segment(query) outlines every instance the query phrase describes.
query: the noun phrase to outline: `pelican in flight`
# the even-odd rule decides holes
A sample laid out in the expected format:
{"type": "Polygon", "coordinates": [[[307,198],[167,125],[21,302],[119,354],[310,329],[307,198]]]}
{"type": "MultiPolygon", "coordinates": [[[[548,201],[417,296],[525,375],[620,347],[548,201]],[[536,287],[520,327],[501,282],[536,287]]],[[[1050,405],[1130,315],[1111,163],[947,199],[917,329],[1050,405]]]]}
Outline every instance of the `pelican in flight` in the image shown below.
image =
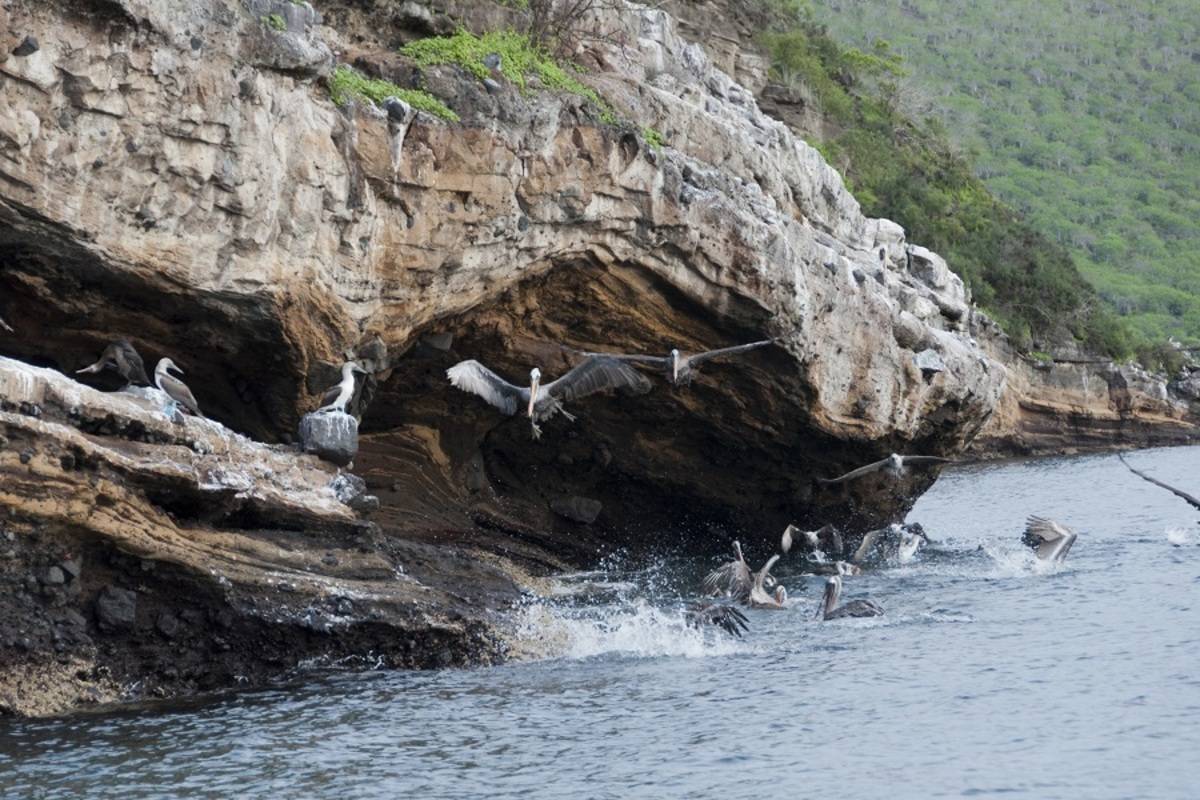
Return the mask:
{"type": "Polygon", "coordinates": [[[817,481],[822,485],[834,485],[844,483],[873,473],[882,471],[893,478],[901,477],[909,466],[955,463],[952,459],[933,456],[911,455],[902,455],[893,453],[886,458],[859,468],[833,479],[818,478],[817,481]]]}
{"type": "Polygon", "coordinates": [[[687,626],[695,628],[699,628],[705,625],[714,625],[721,628],[730,634],[740,638],[744,631],[748,631],[748,621],[744,614],[734,606],[724,603],[710,602],[690,603],[685,609],[684,615],[687,626]]]}
{"type": "Polygon", "coordinates": [[[917,523],[909,525],[892,524],[885,528],[874,530],[865,534],[859,547],[849,560],[855,564],[860,564],[877,554],[888,563],[903,564],[910,561],[923,544],[929,542],[923,528],[917,523]]]}
{"type": "Polygon", "coordinates": [[[786,588],[781,585],[776,585],[774,592],[769,594],[766,590],[768,580],[773,580],[769,574],[771,568],[782,557],[778,554],[771,557],[759,572],[755,574],[748,598],[748,605],[753,608],[778,609],[784,608],[787,598],[786,588]]]}
{"type": "Polygon", "coordinates": [[[1194,507],[1200,510],[1200,500],[1195,497],[1154,478],[1135,468],[1126,461],[1123,454],[1118,454],[1119,458],[1131,472],[1145,480],[1161,488],[1168,490],[1194,507]]]}
{"type": "Polygon", "coordinates": [[[162,358],[158,363],[155,370],[155,383],[157,387],[171,398],[175,406],[181,405],[191,413],[199,417],[203,416],[191,391],[182,381],[170,374],[171,369],[181,374],[185,373],[169,358],[162,358]]]}
{"type": "Polygon", "coordinates": [[[630,362],[655,365],[664,371],[668,380],[674,385],[689,385],[698,367],[705,362],[718,357],[738,354],[766,346],[773,343],[776,339],[769,339],[746,344],[687,355],[682,354],[678,349],[673,349],[665,356],[630,354],[584,353],[588,356],[604,356],[630,362]]]}
{"type": "Polygon", "coordinates": [[[149,386],[150,382],[146,375],[143,359],[127,339],[122,338],[113,342],[106,347],[98,361],[87,367],[77,370],[75,374],[93,374],[98,373],[107,368],[113,369],[125,379],[127,386],[135,385],[149,386]]]}
{"type": "Polygon", "coordinates": [[[822,620],[830,620],[851,617],[874,617],[883,615],[884,611],[880,605],[869,599],[857,599],[840,606],[838,604],[842,589],[842,576],[835,575],[827,579],[823,598],[817,609],[815,619],[822,620]]]}
{"type": "Polygon", "coordinates": [[[842,556],[844,545],[840,531],[832,524],[828,524],[814,531],[805,531],[790,523],[786,528],[781,538],[781,549],[783,554],[787,554],[794,545],[799,545],[807,552],[819,552],[835,558],[842,556]]]}
{"type": "Polygon", "coordinates": [[[1073,530],[1052,520],[1035,516],[1030,516],[1021,542],[1034,550],[1041,561],[1062,562],[1078,536],[1073,530]]]}
{"type": "Polygon", "coordinates": [[[577,418],[565,410],[563,404],[604,390],[628,388],[639,394],[647,393],[651,387],[650,381],[638,372],[617,359],[605,356],[590,356],[558,379],[544,385],[541,384],[541,371],[536,367],[530,371],[530,387],[519,387],[509,383],[476,360],[462,361],[446,371],[452,386],[477,395],[506,414],[512,416],[522,409],[531,422],[533,438],[540,439],[541,429],[538,423],[560,413],[572,422],[577,418]]]}
{"type": "Polygon", "coordinates": [[[315,413],[339,412],[345,413],[347,405],[353,396],[355,388],[355,382],[354,373],[367,374],[366,370],[355,361],[347,361],[341,368],[341,381],[325,391],[320,406],[315,413]]]}

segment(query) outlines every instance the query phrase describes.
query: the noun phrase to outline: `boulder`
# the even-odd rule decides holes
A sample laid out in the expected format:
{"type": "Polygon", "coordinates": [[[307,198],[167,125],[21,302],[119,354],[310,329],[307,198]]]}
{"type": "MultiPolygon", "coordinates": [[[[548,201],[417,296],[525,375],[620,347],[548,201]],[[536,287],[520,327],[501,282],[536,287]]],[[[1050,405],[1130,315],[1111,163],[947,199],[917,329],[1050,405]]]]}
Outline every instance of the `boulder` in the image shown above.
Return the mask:
{"type": "Polygon", "coordinates": [[[340,466],[348,465],[354,458],[358,449],[358,422],[353,416],[340,412],[314,412],[306,415],[301,419],[299,430],[299,441],[304,452],[315,454],[323,459],[340,466]]]}
{"type": "Polygon", "coordinates": [[[101,629],[109,632],[131,629],[135,621],[137,596],[132,591],[115,587],[110,585],[105,587],[100,593],[96,601],[96,608],[97,620],[101,629]]]}
{"type": "Polygon", "coordinates": [[[602,510],[603,506],[601,502],[594,499],[578,496],[556,498],[551,504],[551,510],[556,514],[567,519],[584,524],[590,524],[595,522],[602,510]]]}

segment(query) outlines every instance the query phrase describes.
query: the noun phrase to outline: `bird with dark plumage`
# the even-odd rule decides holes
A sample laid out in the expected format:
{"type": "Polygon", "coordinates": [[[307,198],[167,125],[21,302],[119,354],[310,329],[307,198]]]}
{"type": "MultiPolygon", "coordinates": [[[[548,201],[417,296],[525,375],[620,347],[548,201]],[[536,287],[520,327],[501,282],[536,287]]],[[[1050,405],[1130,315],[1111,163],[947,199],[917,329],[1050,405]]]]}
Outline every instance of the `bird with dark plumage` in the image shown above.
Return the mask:
{"type": "Polygon", "coordinates": [[[859,618],[881,616],[884,612],[883,608],[877,603],[868,599],[857,599],[838,606],[842,588],[842,576],[836,575],[827,579],[824,595],[818,607],[815,618],[819,620],[830,620],[851,617],[859,618]]]}
{"type": "Polygon", "coordinates": [[[1200,509],[1200,500],[1194,496],[1180,490],[1152,477],[1141,471],[1135,468],[1126,461],[1123,454],[1118,454],[1118,457],[1127,468],[1136,475],[1149,482],[1174,494],[1195,508],[1200,509]]]}
{"type": "Polygon", "coordinates": [[[577,418],[565,410],[564,403],[607,390],[627,389],[639,394],[647,393],[651,387],[650,381],[633,368],[614,358],[595,356],[586,359],[558,379],[544,385],[541,382],[541,371],[536,367],[531,370],[529,387],[519,387],[509,383],[476,360],[463,361],[448,369],[446,374],[452,385],[466,392],[477,395],[505,414],[512,416],[523,410],[530,420],[533,438],[538,439],[541,435],[540,423],[560,413],[572,422],[577,418]]]}
{"type": "Polygon", "coordinates": [[[910,465],[920,465],[925,466],[938,464],[957,463],[953,460],[941,457],[916,455],[917,456],[902,455],[893,453],[886,458],[859,468],[833,479],[816,478],[820,485],[834,485],[844,483],[877,472],[883,472],[894,479],[903,476],[910,465]]]}
{"type": "Polygon", "coordinates": [[[805,531],[790,523],[786,528],[781,538],[781,549],[783,554],[789,553],[793,546],[797,546],[801,551],[814,553],[819,552],[829,557],[838,558],[842,556],[844,549],[843,539],[839,530],[833,524],[828,524],[816,530],[810,531],[805,531]]]}
{"type": "Polygon", "coordinates": [[[683,354],[677,349],[673,349],[665,356],[631,354],[585,353],[585,355],[612,358],[627,362],[648,364],[661,368],[669,382],[676,386],[689,384],[700,365],[714,358],[739,354],[763,347],[773,343],[776,339],[770,339],[688,355],[683,354]]]}
{"type": "Polygon", "coordinates": [[[748,621],[745,615],[737,608],[726,603],[710,602],[690,603],[684,610],[685,620],[689,627],[699,628],[705,625],[715,625],[732,635],[740,638],[743,632],[748,630],[748,621]]]}
{"type": "Polygon", "coordinates": [[[169,358],[162,358],[158,363],[155,370],[155,385],[162,391],[167,394],[176,405],[181,405],[195,416],[204,417],[191,391],[181,380],[170,374],[171,369],[181,374],[185,373],[169,358]]]}
{"type": "Polygon", "coordinates": [[[1039,559],[1045,561],[1059,562],[1063,561],[1077,537],[1076,533],[1071,529],[1052,520],[1030,515],[1022,539],[1022,543],[1034,550],[1039,559]]]}
{"type": "Polygon", "coordinates": [[[77,370],[75,374],[93,374],[98,373],[105,369],[113,369],[125,379],[127,387],[131,385],[149,386],[150,382],[146,374],[143,360],[129,341],[123,338],[113,342],[106,347],[98,361],[87,367],[77,370]]]}

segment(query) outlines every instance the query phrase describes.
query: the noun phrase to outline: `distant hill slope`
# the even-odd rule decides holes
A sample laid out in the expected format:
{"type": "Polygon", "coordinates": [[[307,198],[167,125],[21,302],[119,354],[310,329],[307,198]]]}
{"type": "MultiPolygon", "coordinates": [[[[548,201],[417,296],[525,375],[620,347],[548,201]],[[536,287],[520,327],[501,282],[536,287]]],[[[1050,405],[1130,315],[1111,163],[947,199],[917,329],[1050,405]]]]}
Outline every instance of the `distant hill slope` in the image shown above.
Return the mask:
{"type": "Polygon", "coordinates": [[[992,3],[970,0],[814,0],[814,18],[845,43],[868,51],[876,38],[887,39],[903,57],[910,74],[907,80],[926,90],[952,138],[971,154],[978,173],[994,193],[1026,214],[1036,229],[1068,248],[1102,297],[1144,337],[1161,340],[1168,335],[1200,341],[1200,4],[1195,0],[1012,0],[992,3]]]}

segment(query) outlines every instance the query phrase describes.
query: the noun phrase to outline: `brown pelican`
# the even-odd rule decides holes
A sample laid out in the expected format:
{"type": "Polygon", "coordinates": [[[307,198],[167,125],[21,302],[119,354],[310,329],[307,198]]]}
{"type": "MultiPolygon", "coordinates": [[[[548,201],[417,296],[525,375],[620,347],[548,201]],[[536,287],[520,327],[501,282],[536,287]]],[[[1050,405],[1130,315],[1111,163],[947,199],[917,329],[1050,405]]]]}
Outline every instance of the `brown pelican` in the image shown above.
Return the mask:
{"type": "Polygon", "coordinates": [[[1030,516],[1021,542],[1035,551],[1039,560],[1058,562],[1063,561],[1077,537],[1073,530],[1052,520],[1035,516],[1030,516]]]}
{"type": "Polygon", "coordinates": [[[767,594],[766,587],[770,569],[782,557],[777,554],[772,556],[755,576],[748,598],[748,605],[753,608],[780,609],[784,608],[787,597],[786,588],[776,584],[774,594],[767,594]]]}
{"type": "Polygon", "coordinates": [[[184,371],[177,367],[170,358],[162,358],[158,363],[155,370],[155,383],[157,387],[171,398],[175,405],[181,405],[194,415],[203,417],[196,401],[190,389],[180,380],[170,374],[169,369],[184,375],[184,371]]]}
{"type": "Polygon", "coordinates": [[[1123,454],[1118,454],[1118,456],[1128,469],[1136,475],[1149,482],[1171,492],[1185,501],[1194,507],[1200,510],[1200,500],[1195,497],[1154,478],[1135,468],[1126,461],[1123,454]]]}
{"type": "Polygon", "coordinates": [[[355,388],[354,373],[368,374],[357,362],[350,361],[343,364],[341,371],[341,380],[326,391],[322,398],[321,405],[315,413],[338,412],[345,413],[346,406],[353,396],[355,388]]]}
{"type": "Polygon", "coordinates": [[[881,529],[874,530],[865,534],[859,547],[849,560],[855,564],[860,564],[877,554],[886,562],[903,564],[911,560],[922,545],[929,540],[920,524],[908,525],[893,524],[881,529]]]}
{"type": "Polygon", "coordinates": [[[816,613],[815,618],[819,620],[829,620],[850,617],[873,617],[883,615],[884,611],[880,605],[869,599],[859,599],[850,601],[839,607],[838,602],[842,589],[842,577],[837,575],[827,578],[824,595],[816,613]]]}
{"type": "Polygon", "coordinates": [[[150,382],[146,375],[143,360],[132,345],[127,339],[122,338],[113,342],[106,347],[99,360],[90,366],[77,370],[75,374],[91,374],[98,373],[107,368],[113,369],[125,379],[127,387],[133,385],[149,386],[150,382]]]}
{"type": "Polygon", "coordinates": [[[703,580],[702,587],[705,593],[711,596],[724,596],[743,603],[749,596],[753,583],[753,577],[744,556],[739,541],[733,541],[735,559],[724,564],[710,572],[703,580]]]}
{"type": "Polygon", "coordinates": [[[528,388],[512,385],[475,360],[463,361],[447,370],[447,376],[454,387],[477,395],[506,414],[514,415],[523,408],[530,420],[534,439],[540,438],[541,430],[538,423],[561,413],[572,422],[577,418],[565,410],[563,404],[604,390],[628,388],[640,394],[649,391],[651,384],[645,377],[619,360],[609,357],[593,356],[587,358],[555,381],[541,385],[541,371],[535,367],[530,374],[531,384],[528,388]]]}
{"type": "Polygon", "coordinates": [[[688,604],[684,611],[685,620],[689,627],[699,628],[705,625],[716,625],[734,636],[741,637],[743,632],[748,630],[748,621],[744,614],[734,606],[725,603],[705,602],[688,604]]]}
{"type": "Polygon", "coordinates": [[[833,479],[816,478],[821,485],[835,485],[859,478],[872,473],[882,471],[894,478],[898,478],[902,476],[909,465],[926,465],[952,463],[956,463],[951,459],[939,457],[918,455],[914,456],[902,455],[893,453],[886,458],[859,468],[833,479]]]}
{"type": "Polygon", "coordinates": [[[630,354],[587,353],[586,356],[603,356],[631,362],[655,365],[663,369],[668,380],[674,385],[685,385],[690,383],[697,367],[701,364],[714,358],[745,352],[772,344],[776,339],[768,339],[747,344],[723,348],[684,356],[678,349],[673,349],[665,356],[630,354]]]}
{"type": "Polygon", "coordinates": [[[821,552],[828,556],[836,558],[842,556],[844,545],[840,531],[833,524],[828,524],[814,531],[804,531],[795,526],[789,524],[782,535],[781,542],[781,549],[784,554],[788,553],[794,544],[800,547],[806,552],[821,552]]]}
{"type": "Polygon", "coordinates": [[[811,563],[805,567],[806,571],[816,575],[830,575],[853,576],[862,574],[863,570],[857,565],[844,561],[839,560],[831,563],[824,562],[811,563]]]}

